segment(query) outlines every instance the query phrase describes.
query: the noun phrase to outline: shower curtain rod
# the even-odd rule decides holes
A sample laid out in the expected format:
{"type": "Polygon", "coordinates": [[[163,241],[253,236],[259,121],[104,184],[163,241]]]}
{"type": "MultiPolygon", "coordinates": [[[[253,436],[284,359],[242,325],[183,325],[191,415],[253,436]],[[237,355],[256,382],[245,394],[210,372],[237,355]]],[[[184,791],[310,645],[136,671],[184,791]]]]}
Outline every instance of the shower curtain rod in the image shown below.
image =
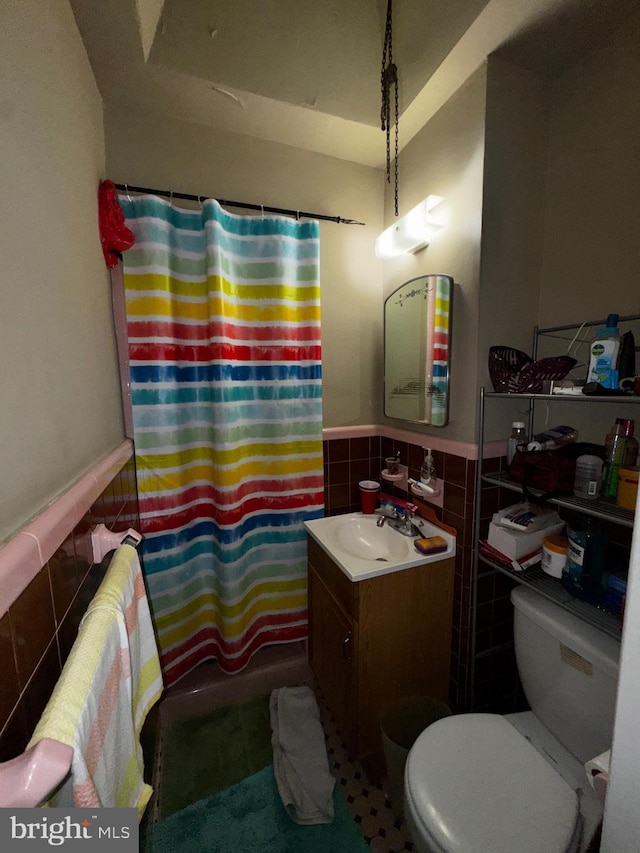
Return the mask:
{"type": "MultiPolygon", "coordinates": [[[[292,216],[298,219],[302,217],[326,221],[331,221],[339,224],[360,225],[365,225],[365,223],[352,219],[346,219],[341,217],[312,213],[296,210],[268,206],[223,199],[216,199],[219,204],[229,206],[283,215],[292,216]]],[[[127,192],[144,193],[200,202],[208,196],[190,194],[135,186],[126,184],[115,184],[118,189],[127,192]]]]}

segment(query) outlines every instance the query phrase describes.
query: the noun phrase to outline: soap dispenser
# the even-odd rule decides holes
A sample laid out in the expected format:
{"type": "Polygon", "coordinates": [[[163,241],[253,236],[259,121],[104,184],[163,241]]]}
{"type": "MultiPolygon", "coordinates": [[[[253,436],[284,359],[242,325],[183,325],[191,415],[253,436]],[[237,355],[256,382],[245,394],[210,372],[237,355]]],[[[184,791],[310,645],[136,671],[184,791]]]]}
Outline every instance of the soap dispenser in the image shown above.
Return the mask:
{"type": "Polygon", "coordinates": [[[425,456],[420,473],[420,482],[426,485],[435,486],[435,482],[437,478],[433,457],[431,453],[431,449],[427,447],[425,456]]]}

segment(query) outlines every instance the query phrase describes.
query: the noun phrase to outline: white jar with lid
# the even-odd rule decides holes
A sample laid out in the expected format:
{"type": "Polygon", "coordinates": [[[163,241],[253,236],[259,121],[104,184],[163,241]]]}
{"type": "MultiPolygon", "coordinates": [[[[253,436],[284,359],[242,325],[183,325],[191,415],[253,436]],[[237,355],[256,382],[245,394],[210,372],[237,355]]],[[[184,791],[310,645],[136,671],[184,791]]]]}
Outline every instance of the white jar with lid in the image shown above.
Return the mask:
{"type": "Polygon", "coordinates": [[[586,454],[578,457],[576,461],[576,467],[573,492],[575,496],[585,499],[596,499],[600,494],[602,481],[603,461],[600,457],[594,455],[586,454]]]}
{"type": "Polygon", "coordinates": [[[562,572],[567,560],[568,538],[558,535],[550,535],[544,539],[542,549],[542,557],[541,568],[549,575],[560,580],[562,576],[562,572]]]}

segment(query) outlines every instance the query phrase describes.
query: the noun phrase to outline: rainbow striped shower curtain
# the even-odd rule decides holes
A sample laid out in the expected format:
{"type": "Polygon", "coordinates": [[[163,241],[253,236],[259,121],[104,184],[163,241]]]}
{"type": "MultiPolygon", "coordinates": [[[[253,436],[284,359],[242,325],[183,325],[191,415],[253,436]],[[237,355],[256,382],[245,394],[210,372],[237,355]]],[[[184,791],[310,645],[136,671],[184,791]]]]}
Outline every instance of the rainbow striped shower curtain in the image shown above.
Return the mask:
{"type": "Polygon", "coordinates": [[[427,280],[427,288],[431,295],[428,304],[427,333],[427,362],[425,370],[426,381],[425,386],[425,422],[437,426],[444,426],[447,422],[447,401],[449,378],[449,332],[450,298],[453,279],[445,275],[428,275],[427,280]]]}
{"type": "Polygon", "coordinates": [[[183,210],[153,195],[118,199],[137,243],[123,256],[135,446],[146,577],[167,687],[205,659],[217,659],[226,673],[239,672],[261,646],[304,639],[307,632],[306,540],[303,521],[323,514],[319,268],[319,227],[316,221],[298,222],[286,218],[240,216],[228,213],[214,200],[207,200],[199,211],[183,210]]]}

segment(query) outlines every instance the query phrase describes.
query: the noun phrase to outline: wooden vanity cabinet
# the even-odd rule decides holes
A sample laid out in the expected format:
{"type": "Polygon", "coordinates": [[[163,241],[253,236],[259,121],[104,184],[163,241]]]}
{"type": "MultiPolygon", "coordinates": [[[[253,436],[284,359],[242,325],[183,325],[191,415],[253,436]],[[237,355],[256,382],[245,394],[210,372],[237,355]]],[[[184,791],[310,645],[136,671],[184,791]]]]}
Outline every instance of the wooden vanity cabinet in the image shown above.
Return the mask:
{"type": "Polygon", "coordinates": [[[385,708],[396,698],[415,695],[429,695],[446,702],[448,698],[454,578],[454,558],[447,559],[355,582],[351,581],[312,537],[308,535],[309,611],[309,650],[310,664],[324,697],[335,715],[337,726],[354,756],[359,758],[373,779],[382,778],[385,770],[379,724],[385,708]]]}

